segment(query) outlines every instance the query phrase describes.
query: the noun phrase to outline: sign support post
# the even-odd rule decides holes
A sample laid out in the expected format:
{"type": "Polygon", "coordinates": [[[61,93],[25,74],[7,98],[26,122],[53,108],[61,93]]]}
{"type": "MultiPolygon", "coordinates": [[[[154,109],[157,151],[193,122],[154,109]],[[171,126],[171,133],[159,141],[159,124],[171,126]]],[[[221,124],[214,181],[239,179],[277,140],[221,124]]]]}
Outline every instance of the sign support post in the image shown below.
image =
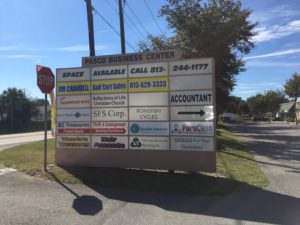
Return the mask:
{"type": "Polygon", "coordinates": [[[46,173],[47,169],[47,93],[45,93],[45,102],[44,106],[45,106],[44,111],[45,115],[44,113],[44,170],[46,173]]]}
{"type": "Polygon", "coordinates": [[[47,93],[51,93],[54,87],[54,76],[50,68],[37,65],[36,67],[37,75],[37,84],[41,91],[41,92],[45,94],[45,98],[44,107],[45,105],[44,112],[44,170],[46,173],[47,169],[47,101],[47,93]]]}

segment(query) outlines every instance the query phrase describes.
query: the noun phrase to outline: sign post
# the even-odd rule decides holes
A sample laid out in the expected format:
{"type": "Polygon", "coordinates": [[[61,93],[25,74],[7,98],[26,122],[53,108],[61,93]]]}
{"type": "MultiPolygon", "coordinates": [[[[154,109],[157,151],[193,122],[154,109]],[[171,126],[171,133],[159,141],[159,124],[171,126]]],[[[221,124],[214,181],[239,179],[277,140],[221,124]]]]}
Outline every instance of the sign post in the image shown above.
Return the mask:
{"type": "Polygon", "coordinates": [[[45,99],[44,106],[45,106],[44,111],[44,171],[47,171],[47,94],[52,92],[51,91],[53,90],[54,86],[54,76],[50,68],[37,65],[36,67],[37,75],[37,84],[42,93],[46,94],[45,95],[45,99]]]}

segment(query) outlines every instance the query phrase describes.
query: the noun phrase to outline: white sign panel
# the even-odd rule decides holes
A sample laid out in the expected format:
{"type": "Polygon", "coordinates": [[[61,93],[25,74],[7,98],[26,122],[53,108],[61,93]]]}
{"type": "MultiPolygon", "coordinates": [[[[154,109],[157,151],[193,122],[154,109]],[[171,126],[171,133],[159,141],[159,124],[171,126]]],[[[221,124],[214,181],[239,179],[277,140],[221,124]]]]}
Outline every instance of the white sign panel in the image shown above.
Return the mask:
{"type": "Polygon", "coordinates": [[[178,76],[170,77],[170,90],[189,90],[208,89],[212,89],[212,75],[206,75],[192,76],[186,75],[188,76],[178,76]]]}
{"type": "Polygon", "coordinates": [[[90,110],[89,108],[85,108],[83,109],[57,109],[57,114],[56,118],[58,122],[81,121],[90,121],[90,110]]]}
{"type": "Polygon", "coordinates": [[[212,105],[213,103],[213,99],[212,90],[199,90],[195,91],[180,91],[170,92],[170,105],[212,105]]]}
{"type": "Polygon", "coordinates": [[[128,149],[128,137],[126,136],[93,136],[92,139],[92,148],[99,149],[128,149]]]}
{"type": "Polygon", "coordinates": [[[164,106],[168,105],[168,92],[157,92],[155,93],[129,93],[129,105],[132,106],[164,106]]]}
{"type": "Polygon", "coordinates": [[[77,96],[72,95],[70,96],[57,96],[57,101],[56,99],[57,107],[58,108],[86,108],[90,107],[90,95],[75,95],[77,96]]]}
{"type": "Polygon", "coordinates": [[[88,136],[57,136],[56,139],[57,148],[90,148],[90,137],[88,136]]]}
{"type": "Polygon", "coordinates": [[[108,67],[93,67],[91,70],[92,81],[93,80],[110,79],[123,78],[127,78],[127,66],[110,66],[108,67]]]}
{"type": "Polygon", "coordinates": [[[168,64],[166,63],[157,63],[153,64],[143,64],[129,65],[129,77],[145,77],[162,76],[167,76],[168,74],[168,64]]]}
{"type": "Polygon", "coordinates": [[[163,136],[168,136],[169,134],[169,122],[130,122],[129,125],[130,135],[139,135],[144,136],[148,135],[163,136]]]}
{"type": "Polygon", "coordinates": [[[77,81],[91,80],[90,79],[90,69],[88,68],[70,68],[68,69],[57,69],[57,73],[56,76],[57,82],[77,81]]]}
{"type": "Polygon", "coordinates": [[[208,58],[206,59],[196,59],[184,60],[180,61],[170,62],[170,75],[184,75],[201,74],[205,74],[212,73],[212,59],[208,58]]]}
{"type": "Polygon", "coordinates": [[[92,95],[92,107],[125,107],[128,105],[127,102],[127,94],[104,94],[102,95],[92,95]]]}
{"type": "Polygon", "coordinates": [[[176,137],[171,137],[171,149],[174,150],[181,150],[200,151],[214,151],[214,139],[211,137],[198,137],[174,136],[176,137]]]}
{"type": "Polygon", "coordinates": [[[214,127],[213,122],[171,122],[170,125],[170,131],[171,135],[182,135],[201,136],[213,136],[214,134],[214,127]]]}
{"type": "Polygon", "coordinates": [[[130,149],[134,149],[153,150],[168,150],[169,148],[169,137],[150,137],[136,136],[138,137],[131,136],[130,139],[130,149]]]}
{"type": "Polygon", "coordinates": [[[213,106],[178,106],[174,107],[171,107],[170,110],[171,120],[175,120],[188,121],[192,120],[193,121],[209,120],[213,120],[214,118],[213,106]]]}
{"type": "Polygon", "coordinates": [[[129,123],[120,121],[121,122],[109,121],[96,121],[92,122],[92,129],[91,129],[93,134],[106,135],[127,135],[128,133],[128,124],[129,123]]]}
{"type": "Polygon", "coordinates": [[[65,134],[76,134],[89,135],[90,133],[90,122],[57,122],[57,131],[58,135],[65,134]]]}
{"type": "Polygon", "coordinates": [[[93,109],[92,110],[92,121],[124,121],[128,120],[128,109],[126,108],[95,108],[93,109]]]}
{"type": "Polygon", "coordinates": [[[169,118],[169,112],[168,107],[130,107],[129,110],[129,120],[138,120],[138,121],[142,120],[157,121],[168,120],[169,118]]]}

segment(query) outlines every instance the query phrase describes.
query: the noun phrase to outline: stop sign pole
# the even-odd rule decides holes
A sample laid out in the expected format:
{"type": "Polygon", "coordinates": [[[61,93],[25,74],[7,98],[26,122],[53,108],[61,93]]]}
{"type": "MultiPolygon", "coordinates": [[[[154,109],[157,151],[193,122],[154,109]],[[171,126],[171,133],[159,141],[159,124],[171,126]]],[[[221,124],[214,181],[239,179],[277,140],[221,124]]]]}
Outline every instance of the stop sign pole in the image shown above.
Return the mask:
{"type": "Polygon", "coordinates": [[[51,91],[53,90],[54,86],[54,81],[55,79],[53,74],[50,68],[42,66],[37,65],[36,67],[37,77],[37,84],[42,93],[46,94],[45,95],[45,100],[44,107],[45,105],[44,112],[44,171],[47,171],[47,94],[52,92],[51,91]]]}

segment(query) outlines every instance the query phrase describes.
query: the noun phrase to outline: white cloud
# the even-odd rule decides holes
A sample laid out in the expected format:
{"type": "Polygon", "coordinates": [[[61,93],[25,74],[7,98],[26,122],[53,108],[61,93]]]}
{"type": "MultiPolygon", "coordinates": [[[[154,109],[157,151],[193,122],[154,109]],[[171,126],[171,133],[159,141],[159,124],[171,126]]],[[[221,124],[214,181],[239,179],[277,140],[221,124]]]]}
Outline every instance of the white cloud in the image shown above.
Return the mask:
{"type": "Polygon", "coordinates": [[[240,85],[236,86],[232,93],[234,95],[236,95],[242,97],[244,99],[248,98],[248,97],[257,94],[255,93],[259,93],[259,89],[258,91],[257,88],[253,85],[254,86],[239,84],[240,85]]]}
{"type": "Polygon", "coordinates": [[[47,57],[42,55],[38,55],[22,54],[16,54],[14,55],[1,55],[0,57],[3,58],[18,59],[28,59],[35,60],[47,57]]]}
{"type": "Polygon", "coordinates": [[[240,91],[236,90],[237,93],[242,94],[251,94],[259,92],[256,90],[248,90],[240,91]]]}
{"type": "Polygon", "coordinates": [[[300,32],[300,20],[293,20],[295,21],[291,21],[284,25],[273,25],[268,27],[264,26],[258,28],[256,31],[258,34],[254,37],[254,41],[259,42],[267,41],[284,37],[295,33],[300,32]]]}
{"type": "Polygon", "coordinates": [[[295,62],[279,62],[281,63],[275,62],[269,62],[253,61],[249,61],[248,63],[247,61],[247,66],[262,67],[300,67],[300,61],[299,63],[295,62]]]}
{"type": "Polygon", "coordinates": [[[37,49],[27,47],[23,47],[15,45],[11,46],[0,46],[0,51],[36,51],[37,49]]]}
{"type": "Polygon", "coordinates": [[[282,83],[278,82],[263,82],[259,83],[241,83],[236,86],[233,92],[234,95],[240,96],[244,99],[246,99],[249,97],[259,93],[263,93],[267,90],[271,90],[278,89],[278,90],[282,89],[282,83]]]}
{"type": "Polygon", "coordinates": [[[101,30],[95,31],[98,33],[102,33],[113,32],[113,30],[111,29],[104,29],[106,30],[101,30]]]}
{"type": "MultiPolygon", "coordinates": [[[[87,45],[75,45],[71,46],[58,48],[52,49],[55,50],[70,52],[74,52],[89,51],[89,46],[87,45]]],[[[110,46],[106,45],[96,45],[95,48],[97,50],[103,50],[108,48],[110,46]]]]}
{"type": "Polygon", "coordinates": [[[256,85],[256,86],[263,87],[277,88],[281,88],[282,86],[282,84],[281,83],[273,82],[261,82],[257,84],[256,85]]]}
{"type": "Polygon", "coordinates": [[[7,51],[12,50],[16,50],[16,46],[0,46],[0,51],[7,51]]]}
{"type": "Polygon", "coordinates": [[[242,93],[244,94],[257,92],[257,91],[253,86],[253,85],[246,84],[244,83],[240,83],[237,87],[236,85],[234,92],[242,93]]]}
{"type": "Polygon", "coordinates": [[[266,54],[259,55],[246,57],[243,59],[248,60],[253,59],[266,58],[278,56],[282,56],[291,54],[300,53],[300,48],[295,48],[297,49],[291,49],[279,51],[274,52],[266,54]]]}
{"type": "Polygon", "coordinates": [[[280,5],[272,9],[271,12],[273,14],[273,18],[275,13],[276,15],[277,19],[279,17],[287,17],[291,18],[289,17],[300,15],[300,10],[295,9],[290,6],[291,5],[283,4],[285,5],[280,5]]]}
{"type": "Polygon", "coordinates": [[[284,21],[289,20],[294,17],[300,15],[300,10],[295,9],[290,6],[291,5],[283,4],[285,5],[280,5],[273,8],[267,11],[260,11],[254,12],[251,18],[253,21],[266,22],[276,19],[279,19],[284,21]]]}

